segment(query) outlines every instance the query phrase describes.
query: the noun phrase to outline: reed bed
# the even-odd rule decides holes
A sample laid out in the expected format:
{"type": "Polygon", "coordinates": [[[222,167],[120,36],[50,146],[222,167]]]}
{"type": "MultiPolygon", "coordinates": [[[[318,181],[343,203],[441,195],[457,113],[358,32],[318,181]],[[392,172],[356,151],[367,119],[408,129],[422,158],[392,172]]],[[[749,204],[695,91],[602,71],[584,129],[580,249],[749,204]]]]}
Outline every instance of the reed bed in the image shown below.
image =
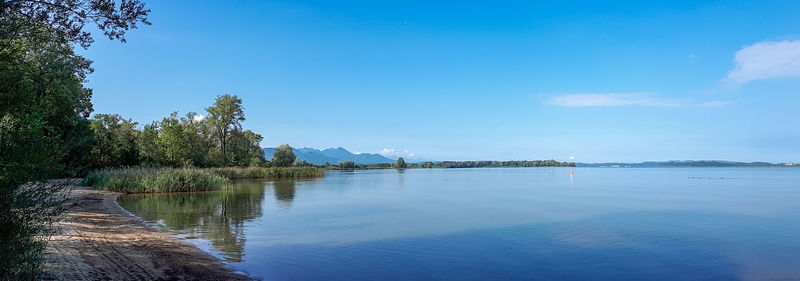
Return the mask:
{"type": "Polygon", "coordinates": [[[208,168],[156,168],[131,167],[127,168],[109,168],[92,171],[84,179],[84,185],[111,191],[130,193],[185,192],[218,190],[230,185],[232,179],[264,178],[275,179],[294,179],[323,177],[325,172],[321,169],[313,168],[272,168],[250,167],[208,168]]]}
{"type": "Polygon", "coordinates": [[[120,168],[116,169],[108,168],[90,172],[84,179],[84,184],[101,189],[112,191],[132,193],[161,192],[183,192],[217,190],[231,183],[230,180],[210,171],[202,169],[188,168],[175,169],[173,168],[153,168],[131,167],[129,168],[120,168]]]}
{"type": "Polygon", "coordinates": [[[273,167],[269,168],[259,167],[227,167],[225,168],[210,168],[209,170],[219,175],[229,179],[249,179],[258,178],[281,179],[294,179],[317,178],[322,177],[326,174],[323,169],[308,167],[273,167]]]}

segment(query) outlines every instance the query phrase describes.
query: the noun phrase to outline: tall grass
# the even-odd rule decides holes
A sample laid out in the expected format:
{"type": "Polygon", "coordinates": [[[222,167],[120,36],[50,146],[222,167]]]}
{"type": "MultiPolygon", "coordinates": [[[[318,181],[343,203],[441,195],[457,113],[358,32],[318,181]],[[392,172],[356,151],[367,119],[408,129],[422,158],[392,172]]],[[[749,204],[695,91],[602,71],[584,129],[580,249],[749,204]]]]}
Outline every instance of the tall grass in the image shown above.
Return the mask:
{"type": "Polygon", "coordinates": [[[130,193],[175,192],[185,192],[218,190],[230,184],[232,179],[259,178],[282,179],[316,178],[324,176],[324,170],[313,168],[270,168],[252,167],[242,168],[238,167],[222,168],[155,168],[131,167],[129,168],[107,168],[90,172],[84,179],[84,185],[86,185],[105,190],[130,193]]]}
{"type": "Polygon", "coordinates": [[[246,179],[259,178],[282,179],[318,178],[325,176],[325,171],[319,168],[305,167],[273,167],[269,168],[257,167],[228,167],[224,168],[210,168],[210,170],[219,175],[229,179],[246,179]]]}
{"type": "Polygon", "coordinates": [[[126,168],[112,169],[108,168],[90,172],[84,179],[84,184],[101,189],[112,191],[132,193],[157,192],[183,192],[216,190],[230,183],[228,179],[208,170],[191,168],[174,169],[172,168],[152,168],[132,167],[126,168]]]}

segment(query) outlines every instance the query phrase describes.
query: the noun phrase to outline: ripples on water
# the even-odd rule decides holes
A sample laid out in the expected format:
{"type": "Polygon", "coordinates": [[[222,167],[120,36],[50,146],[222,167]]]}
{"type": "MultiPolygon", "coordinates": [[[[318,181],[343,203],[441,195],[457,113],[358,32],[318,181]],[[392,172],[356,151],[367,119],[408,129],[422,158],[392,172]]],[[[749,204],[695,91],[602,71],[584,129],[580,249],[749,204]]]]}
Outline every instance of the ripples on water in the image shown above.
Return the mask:
{"type": "Polygon", "coordinates": [[[800,279],[800,185],[800,169],[692,168],[681,169],[525,168],[496,169],[428,169],[331,172],[323,179],[304,181],[242,181],[229,191],[187,194],[135,195],[119,198],[120,205],[166,232],[186,237],[238,268],[258,278],[270,280],[531,280],[727,280],[800,279]]]}

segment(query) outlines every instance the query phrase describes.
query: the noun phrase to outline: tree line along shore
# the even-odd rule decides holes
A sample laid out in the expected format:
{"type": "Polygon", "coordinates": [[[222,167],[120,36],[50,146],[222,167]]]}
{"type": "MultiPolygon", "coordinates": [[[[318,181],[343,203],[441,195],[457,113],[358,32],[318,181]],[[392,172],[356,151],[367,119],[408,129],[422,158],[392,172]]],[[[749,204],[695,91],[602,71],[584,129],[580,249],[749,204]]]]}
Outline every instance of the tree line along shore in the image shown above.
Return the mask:
{"type": "Polygon", "coordinates": [[[508,168],[517,167],[575,167],[577,163],[569,162],[561,162],[553,160],[534,160],[512,161],[429,161],[418,163],[406,163],[403,157],[399,157],[395,163],[359,164],[352,161],[343,161],[336,164],[326,163],[322,165],[316,165],[305,163],[305,161],[300,161],[298,166],[310,166],[332,170],[344,170],[353,169],[358,170],[381,169],[407,169],[444,168],[444,169],[455,168],[499,168],[504,167],[508,168]]]}

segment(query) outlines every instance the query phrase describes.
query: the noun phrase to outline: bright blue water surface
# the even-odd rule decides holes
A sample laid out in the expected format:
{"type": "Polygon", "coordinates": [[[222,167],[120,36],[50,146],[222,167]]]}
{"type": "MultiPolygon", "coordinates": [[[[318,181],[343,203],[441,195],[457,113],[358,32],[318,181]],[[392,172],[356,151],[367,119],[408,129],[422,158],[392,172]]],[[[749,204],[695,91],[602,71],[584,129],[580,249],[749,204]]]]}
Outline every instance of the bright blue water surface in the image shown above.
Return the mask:
{"type": "Polygon", "coordinates": [[[301,181],[242,181],[233,190],[207,193],[124,196],[118,200],[124,208],[158,226],[163,231],[184,237],[252,276],[267,280],[730,280],[800,279],[800,169],[788,168],[546,168],[501,168],[497,169],[430,169],[329,172],[324,179],[301,181]]]}

